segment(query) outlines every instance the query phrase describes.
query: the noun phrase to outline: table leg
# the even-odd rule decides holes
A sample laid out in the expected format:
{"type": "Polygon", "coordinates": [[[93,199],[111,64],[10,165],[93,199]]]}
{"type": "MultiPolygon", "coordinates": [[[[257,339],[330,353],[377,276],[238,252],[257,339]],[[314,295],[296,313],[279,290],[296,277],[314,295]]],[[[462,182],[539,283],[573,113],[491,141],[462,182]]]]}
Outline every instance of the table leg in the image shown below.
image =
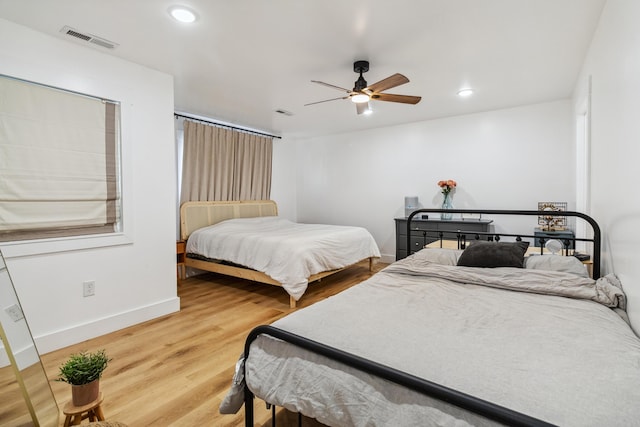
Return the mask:
{"type": "Polygon", "coordinates": [[[101,406],[102,405],[98,405],[94,410],[96,416],[98,421],[104,421],[105,419],[101,406]]]}

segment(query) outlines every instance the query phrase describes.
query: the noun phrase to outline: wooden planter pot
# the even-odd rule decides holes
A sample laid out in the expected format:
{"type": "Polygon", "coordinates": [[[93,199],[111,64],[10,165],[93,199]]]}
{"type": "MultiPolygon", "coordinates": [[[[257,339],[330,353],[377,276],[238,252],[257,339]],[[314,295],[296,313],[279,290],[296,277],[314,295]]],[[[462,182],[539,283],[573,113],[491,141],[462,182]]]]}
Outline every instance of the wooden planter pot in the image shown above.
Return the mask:
{"type": "Polygon", "coordinates": [[[81,385],[72,385],[72,401],[74,406],[78,407],[86,405],[94,401],[98,398],[99,392],[99,378],[89,383],[81,385]]]}

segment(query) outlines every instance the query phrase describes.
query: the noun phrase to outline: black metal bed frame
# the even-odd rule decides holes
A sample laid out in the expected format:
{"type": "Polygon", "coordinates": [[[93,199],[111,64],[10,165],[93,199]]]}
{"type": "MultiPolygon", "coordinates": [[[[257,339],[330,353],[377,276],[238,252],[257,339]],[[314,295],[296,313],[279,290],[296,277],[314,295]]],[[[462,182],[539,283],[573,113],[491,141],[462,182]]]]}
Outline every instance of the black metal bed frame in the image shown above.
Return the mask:
{"type": "MultiPolygon", "coordinates": [[[[524,233],[517,234],[489,232],[467,231],[462,229],[455,231],[447,231],[429,230],[422,228],[426,240],[429,232],[433,233],[432,237],[441,240],[451,237],[458,242],[458,248],[464,249],[466,243],[484,237],[488,240],[500,241],[502,237],[514,237],[516,241],[520,241],[524,238],[538,239],[542,242],[540,250],[542,254],[546,238],[524,233]]],[[[592,275],[593,279],[598,279],[601,274],[601,230],[596,221],[588,215],[579,212],[569,211],[554,211],[553,216],[575,217],[580,218],[589,223],[593,231],[592,238],[553,238],[563,242],[565,255],[568,255],[571,242],[575,248],[575,241],[593,243],[593,271],[592,275]]],[[[447,210],[439,209],[420,209],[411,213],[407,221],[407,236],[411,236],[412,229],[411,222],[416,215],[423,213],[448,213],[492,215],[533,216],[548,216],[550,212],[533,210],[481,210],[451,209],[447,210]]],[[[407,237],[407,254],[411,254],[411,239],[407,237]]]]}
{"type": "MultiPolygon", "coordinates": [[[[533,427],[554,426],[549,423],[455,390],[358,356],[326,345],[269,325],[262,325],[253,329],[248,336],[245,345],[245,355],[249,354],[250,346],[259,335],[266,335],[276,338],[365,372],[390,381],[418,392],[470,411],[503,424],[516,427],[533,427]]],[[[254,427],[254,396],[248,387],[245,379],[244,387],[245,427],[254,427]]],[[[272,415],[272,426],[275,426],[275,410],[272,415]]],[[[298,417],[299,426],[302,418],[298,417]]]]}
{"type": "MultiPolygon", "coordinates": [[[[245,361],[249,354],[251,345],[258,336],[267,335],[321,355],[349,366],[390,381],[418,392],[509,426],[553,426],[546,422],[478,398],[409,374],[306,338],[268,325],[257,326],[250,332],[246,340],[244,349],[245,361]]],[[[556,216],[577,217],[589,222],[593,230],[593,238],[576,238],[571,240],[593,242],[593,276],[596,280],[600,275],[601,232],[597,223],[590,216],[577,212],[565,211],[552,213],[556,216]]],[[[506,210],[465,210],[422,209],[414,211],[407,219],[407,236],[411,236],[411,220],[419,213],[450,213],[496,215],[528,215],[533,216],[548,215],[548,212],[522,210],[518,211],[506,210]]],[[[535,237],[533,235],[494,233],[466,232],[460,229],[455,235],[459,242],[464,242],[467,234],[477,239],[486,234],[488,239],[499,240],[501,236],[509,236],[517,239],[535,237]]],[[[250,427],[254,426],[254,395],[248,387],[245,379],[244,388],[245,426],[250,427]]],[[[275,406],[272,413],[272,425],[275,426],[275,406]]],[[[301,415],[297,424],[301,425],[301,415]]],[[[409,254],[411,248],[407,247],[409,254]]]]}

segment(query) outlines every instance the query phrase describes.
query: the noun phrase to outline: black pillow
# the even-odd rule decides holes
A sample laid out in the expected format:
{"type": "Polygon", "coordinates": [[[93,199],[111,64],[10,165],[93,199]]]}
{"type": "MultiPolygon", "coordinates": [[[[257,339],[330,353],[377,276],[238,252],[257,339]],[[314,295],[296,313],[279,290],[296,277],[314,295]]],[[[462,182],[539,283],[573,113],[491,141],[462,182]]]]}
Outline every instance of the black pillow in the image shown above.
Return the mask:
{"type": "Polygon", "coordinates": [[[511,267],[524,268],[524,256],[529,246],[529,242],[496,242],[476,241],[466,248],[460,256],[457,263],[458,266],[477,267],[493,268],[496,267],[511,267]]]}

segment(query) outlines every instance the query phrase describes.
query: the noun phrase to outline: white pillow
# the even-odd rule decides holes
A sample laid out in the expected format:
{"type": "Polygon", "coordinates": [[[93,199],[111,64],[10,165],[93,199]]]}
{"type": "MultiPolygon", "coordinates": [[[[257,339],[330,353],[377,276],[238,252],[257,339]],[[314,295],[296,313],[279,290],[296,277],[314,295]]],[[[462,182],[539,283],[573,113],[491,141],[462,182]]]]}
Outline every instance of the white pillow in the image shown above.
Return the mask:
{"type": "Polygon", "coordinates": [[[557,271],[571,273],[575,274],[579,276],[588,278],[590,277],[586,267],[580,260],[573,256],[549,255],[531,255],[525,258],[525,268],[552,271],[557,271]]]}
{"type": "Polygon", "coordinates": [[[457,265],[458,259],[463,251],[461,250],[438,248],[425,248],[412,255],[415,260],[423,261],[429,263],[434,263],[440,265],[449,265],[453,266],[457,265]]]}

